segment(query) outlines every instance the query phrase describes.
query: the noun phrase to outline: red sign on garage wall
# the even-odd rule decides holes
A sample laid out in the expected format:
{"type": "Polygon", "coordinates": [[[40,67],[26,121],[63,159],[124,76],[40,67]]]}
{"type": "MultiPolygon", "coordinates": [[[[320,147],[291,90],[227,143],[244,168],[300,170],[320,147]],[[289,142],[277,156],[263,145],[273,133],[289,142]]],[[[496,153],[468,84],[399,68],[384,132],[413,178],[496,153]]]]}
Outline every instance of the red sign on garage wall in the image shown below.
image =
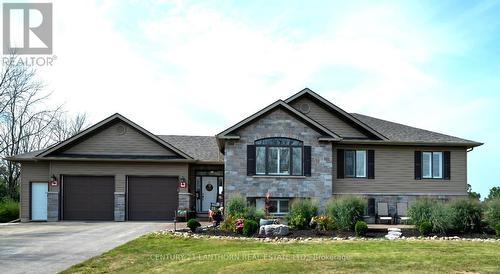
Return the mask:
{"type": "Polygon", "coordinates": [[[187,183],[184,177],[182,177],[181,176],[180,181],[179,187],[182,188],[187,188],[187,183]]]}

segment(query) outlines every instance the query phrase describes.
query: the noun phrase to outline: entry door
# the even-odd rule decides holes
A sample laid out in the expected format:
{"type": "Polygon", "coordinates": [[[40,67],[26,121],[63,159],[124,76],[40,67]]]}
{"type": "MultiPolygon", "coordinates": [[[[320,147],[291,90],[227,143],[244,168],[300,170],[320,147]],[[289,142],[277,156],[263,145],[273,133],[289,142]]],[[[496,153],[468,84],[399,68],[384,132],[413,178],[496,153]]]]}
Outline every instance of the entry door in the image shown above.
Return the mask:
{"type": "Polygon", "coordinates": [[[31,184],[31,220],[36,221],[47,221],[47,201],[48,183],[44,182],[36,183],[35,182],[31,184]]]}
{"type": "Polygon", "coordinates": [[[202,212],[207,212],[210,208],[211,203],[216,203],[217,201],[217,194],[218,188],[217,181],[217,177],[202,177],[202,212]]]}

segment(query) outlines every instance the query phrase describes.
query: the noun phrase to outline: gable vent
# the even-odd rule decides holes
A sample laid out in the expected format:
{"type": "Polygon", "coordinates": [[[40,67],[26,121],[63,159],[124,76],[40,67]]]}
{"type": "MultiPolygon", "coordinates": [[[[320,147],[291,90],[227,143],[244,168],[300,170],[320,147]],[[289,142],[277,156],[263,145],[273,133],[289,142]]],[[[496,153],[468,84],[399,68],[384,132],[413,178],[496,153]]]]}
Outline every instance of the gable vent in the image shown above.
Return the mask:
{"type": "Polygon", "coordinates": [[[119,125],[115,127],[115,132],[116,130],[117,135],[123,135],[125,134],[127,130],[126,129],[123,125],[119,125]]]}
{"type": "Polygon", "coordinates": [[[301,109],[299,109],[302,113],[306,114],[310,112],[310,105],[308,103],[305,103],[301,104],[299,108],[301,109]]]}

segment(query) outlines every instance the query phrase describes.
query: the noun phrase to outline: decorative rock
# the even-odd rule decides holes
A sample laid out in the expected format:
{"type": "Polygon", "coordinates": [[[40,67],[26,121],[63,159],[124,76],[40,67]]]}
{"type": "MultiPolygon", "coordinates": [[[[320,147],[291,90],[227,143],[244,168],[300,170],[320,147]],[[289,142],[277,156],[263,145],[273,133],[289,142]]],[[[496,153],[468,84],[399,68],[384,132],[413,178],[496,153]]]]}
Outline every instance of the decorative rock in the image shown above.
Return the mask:
{"type": "Polygon", "coordinates": [[[259,231],[259,235],[266,236],[285,236],[289,234],[289,227],[285,225],[279,224],[280,225],[273,224],[271,225],[267,225],[261,226],[259,231]]]}
{"type": "Polygon", "coordinates": [[[397,228],[388,228],[388,234],[384,237],[390,240],[392,240],[400,238],[402,234],[401,229],[397,228]]]}

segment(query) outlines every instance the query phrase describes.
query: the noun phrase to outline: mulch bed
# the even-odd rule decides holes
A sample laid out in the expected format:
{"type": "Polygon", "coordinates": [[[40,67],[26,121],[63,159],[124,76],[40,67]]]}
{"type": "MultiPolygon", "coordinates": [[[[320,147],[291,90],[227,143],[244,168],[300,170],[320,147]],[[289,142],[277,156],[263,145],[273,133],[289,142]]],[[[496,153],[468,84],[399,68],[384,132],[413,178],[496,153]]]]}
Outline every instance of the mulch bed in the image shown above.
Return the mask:
{"type": "MultiPolygon", "coordinates": [[[[285,237],[290,238],[331,238],[336,237],[343,238],[354,237],[355,235],[354,231],[319,231],[311,229],[309,230],[297,230],[291,229],[289,234],[285,237]]],[[[245,236],[234,232],[226,231],[222,231],[217,228],[209,228],[203,232],[197,233],[202,235],[217,236],[245,237],[245,236]]],[[[381,230],[368,230],[366,238],[382,238],[387,235],[387,231],[381,230]]],[[[408,237],[414,237],[419,236],[418,231],[414,229],[402,229],[403,236],[408,237]]],[[[265,238],[265,236],[255,235],[254,234],[253,238],[265,238]]]]}

